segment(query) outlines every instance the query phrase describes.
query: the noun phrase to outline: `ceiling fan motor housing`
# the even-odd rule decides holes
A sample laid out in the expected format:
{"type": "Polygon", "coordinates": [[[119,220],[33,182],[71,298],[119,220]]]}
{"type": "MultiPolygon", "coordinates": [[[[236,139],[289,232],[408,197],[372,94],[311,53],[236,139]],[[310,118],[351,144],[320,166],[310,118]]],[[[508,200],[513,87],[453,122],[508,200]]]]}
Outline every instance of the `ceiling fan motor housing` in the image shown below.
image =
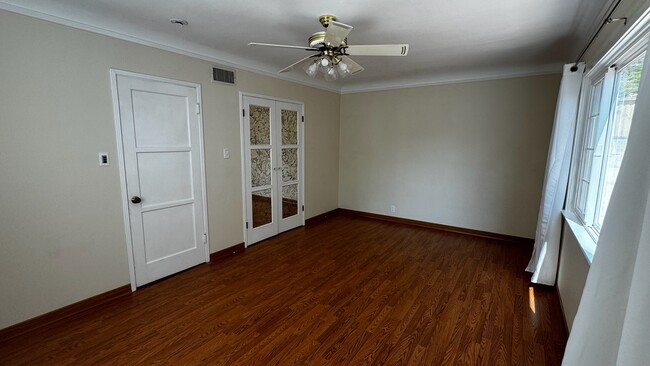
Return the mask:
{"type": "Polygon", "coordinates": [[[315,48],[320,48],[324,45],[324,41],[326,33],[325,31],[321,31],[313,34],[309,37],[309,46],[315,48]]]}

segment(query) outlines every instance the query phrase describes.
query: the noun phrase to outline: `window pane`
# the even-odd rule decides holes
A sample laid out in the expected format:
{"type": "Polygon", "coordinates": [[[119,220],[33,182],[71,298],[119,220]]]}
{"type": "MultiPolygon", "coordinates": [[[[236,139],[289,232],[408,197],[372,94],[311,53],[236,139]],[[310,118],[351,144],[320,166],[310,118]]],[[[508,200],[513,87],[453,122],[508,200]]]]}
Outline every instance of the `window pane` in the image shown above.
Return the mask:
{"type": "Polygon", "coordinates": [[[589,182],[587,182],[583,180],[581,180],[578,184],[578,189],[576,207],[578,210],[583,220],[584,220],[586,204],[587,200],[587,195],[589,187],[589,182]]]}
{"type": "Polygon", "coordinates": [[[615,101],[612,122],[609,127],[607,143],[607,152],[605,158],[603,179],[601,183],[600,196],[597,208],[597,216],[594,224],[599,228],[602,226],[607,207],[610,199],[613,187],[617,177],[625,150],[630,126],[632,120],[637,97],[645,53],[644,53],[623,68],[617,75],[615,94],[615,101]]]}
{"type": "Polygon", "coordinates": [[[603,78],[594,85],[591,98],[591,103],[589,107],[589,114],[584,132],[583,149],[580,162],[580,172],[575,204],[578,215],[585,221],[588,196],[594,160],[594,152],[596,140],[595,136],[596,132],[596,128],[599,121],[600,102],[602,98],[603,88],[603,78]]]}
{"type": "Polygon", "coordinates": [[[592,100],[590,108],[590,117],[596,116],[599,114],[600,102],[602,94],[603,81],[601,78],[601,80],[597,82],[594,86],[594,88],[592,96],[592,100]]]}

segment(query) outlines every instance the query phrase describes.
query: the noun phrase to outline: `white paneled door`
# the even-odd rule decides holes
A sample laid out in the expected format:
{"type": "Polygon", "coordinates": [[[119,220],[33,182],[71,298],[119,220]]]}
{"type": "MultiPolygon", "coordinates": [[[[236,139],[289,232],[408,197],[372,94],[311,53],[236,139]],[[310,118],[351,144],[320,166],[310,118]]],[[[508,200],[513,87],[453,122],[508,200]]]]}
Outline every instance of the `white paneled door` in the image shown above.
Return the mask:
{"type": "Polygon", "coordinates": [[[243,134],[246,210],[246,245],[252,244],[284,231],[303,225],[304,221],[303,148],[303,106],[300,104],[244,95],[242,99],[243,109],[243,134]]]}
{"type": "Polygon", "coordinates": [[[130,236],[135,282],[137,287],[207,261],[207,229],[205,221],[200,103],[200,90],[198,85],[131,74],[117,73],[114,77],[114,90],[117,94],[119,112],[118,131],[123,153],[123,171],[128,211],[127,232],[130,236]]]}

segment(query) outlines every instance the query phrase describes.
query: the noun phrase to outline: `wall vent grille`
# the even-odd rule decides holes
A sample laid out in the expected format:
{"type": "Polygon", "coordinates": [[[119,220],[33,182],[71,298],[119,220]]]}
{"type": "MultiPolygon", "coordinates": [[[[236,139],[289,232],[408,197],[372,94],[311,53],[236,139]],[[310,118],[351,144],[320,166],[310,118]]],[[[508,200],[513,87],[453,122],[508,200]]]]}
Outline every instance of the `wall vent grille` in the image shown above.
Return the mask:
{"type": "Polygon", "coordinates": [[[235,71],[231,70],[224,69],[220,67],[212,67],[212,81],[219,82],[231,85],[235,85],[235,71]]]}

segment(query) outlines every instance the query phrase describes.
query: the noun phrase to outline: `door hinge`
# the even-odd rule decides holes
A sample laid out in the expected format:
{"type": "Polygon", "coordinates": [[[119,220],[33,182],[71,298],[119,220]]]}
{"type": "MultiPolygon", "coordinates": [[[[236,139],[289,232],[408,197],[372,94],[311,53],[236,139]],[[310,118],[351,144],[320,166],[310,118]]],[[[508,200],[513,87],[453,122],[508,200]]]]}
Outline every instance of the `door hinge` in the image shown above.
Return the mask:
{"type": "Polygon", "coordinates": [[[302,204],[302,210],[304,213],[305,208],[304,204],[303,206],[302,204]]]}
{"type": "Polygon", "coordinates": [[[306,121],[304,120],[304,116],[302,116],[302,122],[306,121]]]}
{"type": "Polygon", "coordinates": [[[207,244],[207,233],[203,233],[203,240],[204,244],[207,244]]]}
{"type": "Polygon", "coordinates": [[[245,109],[242,109],[242,116],[245,117],[245,109]]]}
{"type": "Polygon", "coordinates": [[[249,227],[249,223],[247,221],[246,223],[246,229],[250,228],[249,227]]]}
{"type": "Polygon", "coordinates": [[[196,113],[197,115],[201,113],[200,110],[201,112],[201,108],[199,103],[196,103],[196,113]]]}

